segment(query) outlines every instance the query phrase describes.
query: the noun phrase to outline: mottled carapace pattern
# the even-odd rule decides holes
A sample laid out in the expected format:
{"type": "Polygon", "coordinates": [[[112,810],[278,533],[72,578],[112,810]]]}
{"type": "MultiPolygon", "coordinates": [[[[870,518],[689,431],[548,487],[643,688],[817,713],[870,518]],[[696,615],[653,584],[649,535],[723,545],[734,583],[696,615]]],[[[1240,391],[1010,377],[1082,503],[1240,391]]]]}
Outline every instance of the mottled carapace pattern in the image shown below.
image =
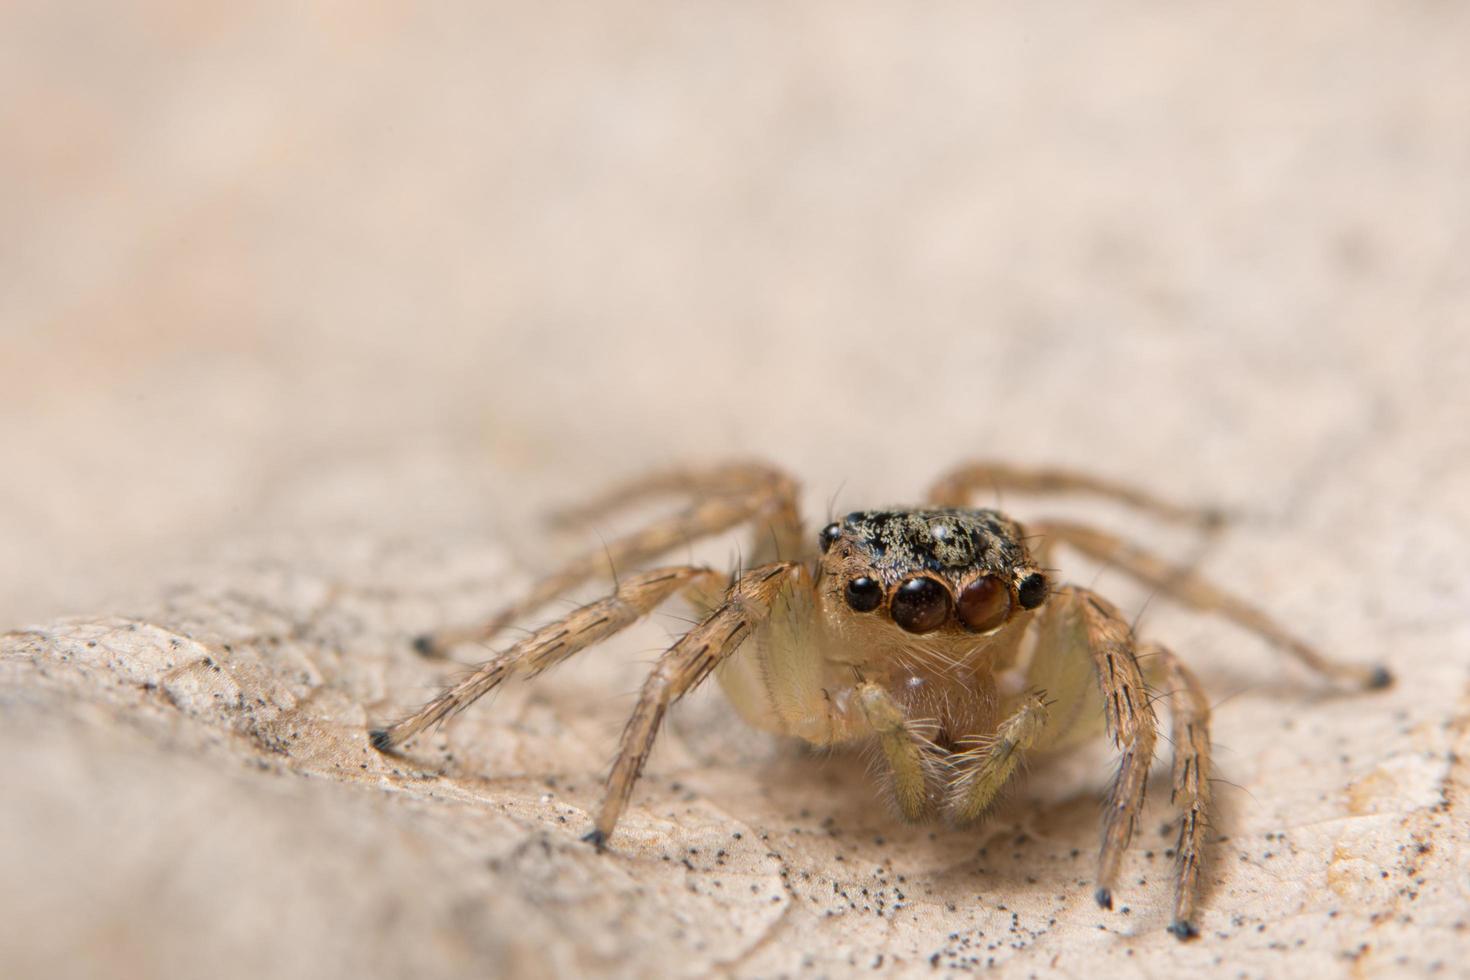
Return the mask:
{"type": "Polygon", "coordinates": [[[888,585],[919,569],[955,575],[975,569],[1007,575],[1027,560],[1021,525],[997,511],[984,509],[943,508],[931,509],[892,509],[851,512],[840,521],[842,536],[863,551],[866,560],[888,585]]]}

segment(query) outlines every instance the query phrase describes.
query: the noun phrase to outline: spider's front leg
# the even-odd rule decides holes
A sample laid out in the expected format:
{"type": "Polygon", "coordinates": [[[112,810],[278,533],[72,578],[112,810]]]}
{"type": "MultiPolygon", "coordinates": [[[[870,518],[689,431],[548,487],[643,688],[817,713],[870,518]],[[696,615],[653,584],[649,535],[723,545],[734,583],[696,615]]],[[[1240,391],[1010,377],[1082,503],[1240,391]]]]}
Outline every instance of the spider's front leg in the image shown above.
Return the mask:
{"type": "Polygon", "coordinates": [[[1062,674],[1075,673],[1075,665],[1067,662],[1082,651],[1089,657],[1101,697],[1107,730],[1122,757],[1106,803],[1098,868],[1096,898],[1099,905],[1112,908],[1112,892],[1118,877],[1122,857],[1130,841],[1144,801],[1147,778],[1156,740],[1157,723],[1136,654],[1132,632],[1115,607],[1089,590],[1067,586],[1056,589],[1048,600],[1045,626],[1054,644],[1048,648],[1045,641],[1038,645],[1036,659],[1050,661],[1038,664],[1037,674],[1053,668],[1062,674]]]}
{"type": "Polygon", "coordinates": [[[645,763],[666,712],[673,703],[709,676],[771,613],[788,588],[800,580],[805,566],[794,562],[773,562],[742,574],[726,592],[720,605],[661,656],[643,685],[637,705],[624,730],[617,757],[609,775],[604,798],[593,829],[583,838],[602,848],[616,826],[645,763]]]}
{"type": "Polygon", "coordinates": [[[1180,827],[1176,853],[1174,916],[1168,930],[1183,941],[1198,935],[1193,918],[1210,798],[1210,767],[1209,704],[1197,679],[1172,652],[1157,644],[1150,644],[1142,651],[1151,668],[1157,665],[1161,680],[1165,683],[1170,707],[1173,754],[1171,802],[1181,808],[1180,827]]]}
{"type": "Polygon", "coordinates": [[[1183,941],[1198,935],[1193,920],[1210,799],[1209,705],[1196,679],[1171,651],[1154,642],[1136,650],[1132,633],[1113,606],[1089,591],[1069,586],[1055,590],[1044,609],[1034,660],[1027,674],[1028,683],[1048,689],[1052,717],[1039,747],[1052,751],[1094,736],[1099,713],[1123,756],[1107,805],[1099,863],[1097,901],[1111,908],[1112,889],[1142,803],[1157,727],[1140,661],[1147,660],[1151,678],[1159,684],[1172,718],[1173,782],[1172,801],[1182,810],[1174,884],[1174,915],[1168,930],[1183,941]]]}

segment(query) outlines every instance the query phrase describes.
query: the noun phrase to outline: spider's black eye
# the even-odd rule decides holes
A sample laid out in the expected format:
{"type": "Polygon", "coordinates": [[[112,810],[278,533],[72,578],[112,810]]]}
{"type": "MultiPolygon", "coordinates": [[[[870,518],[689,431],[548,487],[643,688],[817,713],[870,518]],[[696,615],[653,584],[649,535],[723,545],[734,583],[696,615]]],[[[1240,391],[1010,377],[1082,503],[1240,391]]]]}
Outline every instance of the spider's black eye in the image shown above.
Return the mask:
{"type": "Polygon", "coordinates": [[[993,575],[985,574],[969,584],[961,592],[957,606],[959,619],[970,629],[979,632],[986,632],[1000,626],[1011,614],[1011,598],[1009,588],[1001,579],[993,575]]]}
{"type": "Polygon", "coordinates": [[[865,576],[861,576],[850,580],[845,587],[845,597],[848,604],[853,610],[860,612],[868,612],[874,610],[881,603],[883,596],[883,589],[877,581],[865,576]]]}
{"type": "Polygon", "coordinates": [[[948,589],[934,579],[916,576],[906,580],[899,585],[890,604],[890,612],[895,622],[902,628],[911,633],[926,633],[938,628],[946,622],[950,615],[952,600],[948,589]]]}
{"type": "Polygon", "coordinates": [[[833,522],[824,527],[819,533],[818,539],[820,547],[823,553],[827,552],[840,534],[840,526],[837,522],[833,522]]]}
{"type": "Polygon", "coordinates": [[[1045,577],[1039,573],[1032,573],[1022,580],[1018,588],[1018,599],[1022,609],[1034,609],[1044,601],[1048,593],[1048,584],[1045,577]]]}

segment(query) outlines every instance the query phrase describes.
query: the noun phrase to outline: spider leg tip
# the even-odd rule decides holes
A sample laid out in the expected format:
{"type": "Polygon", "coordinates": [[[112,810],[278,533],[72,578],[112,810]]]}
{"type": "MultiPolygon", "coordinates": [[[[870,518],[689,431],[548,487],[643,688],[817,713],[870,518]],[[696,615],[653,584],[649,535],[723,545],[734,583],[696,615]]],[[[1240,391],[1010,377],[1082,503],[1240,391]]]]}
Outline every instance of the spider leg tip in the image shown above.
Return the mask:
{"type": "Polygon", "coordinates": [[[387,753],[392,751],[394,747],[394,742],[389,729],[374,729],[369,732],[369,741],[373,748],[380,752],[387,753]]]}
{"type": "Polygon", "coordinates": [[[604,852],[606,848],[607,835],[599,829],[594,829],[586,834],[580,839],[584,842],[591,843],[599,853],[604,852]]]}
{"type": "Polygon", "coordinates": [[[1394,681],[1393,674],[1385,667],[1380,665],[1372,669],[1366,684],[1367,688],[1371,690],[1378,690],[1386,688],[1392,685],[1394,681]]]}
{"type": "Polygon", "coordinates": [[[411,644],[414,651],[425,658],[439,658],[444,654],[438,646],[432,633],[422,633],[414,637],[411,644]]]}
{"type": "Polygon", "coordinates": [[[1199,934],[1198,929],[1191,922],[1184,920],[1174,920],[1166,927],[1169,932],[1182,942],[1197,938],[1199,934]]]}
{"type": "Polygon", "coordinates": [[[1105,887],[1101,887],[1096,890],[1094,898],[1100,907],[1110,910],[1113,908],[1113,903],[1111,890],[1105,887]]]}

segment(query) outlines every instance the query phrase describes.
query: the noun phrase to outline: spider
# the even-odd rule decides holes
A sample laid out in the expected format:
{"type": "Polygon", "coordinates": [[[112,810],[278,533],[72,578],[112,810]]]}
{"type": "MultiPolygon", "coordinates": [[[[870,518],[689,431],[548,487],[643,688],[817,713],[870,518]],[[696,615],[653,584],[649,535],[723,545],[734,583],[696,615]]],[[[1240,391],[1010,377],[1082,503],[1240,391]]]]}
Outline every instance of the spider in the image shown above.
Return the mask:
{"type": "Polygon", "coordinates": [[[700,619],[656,661],[627,724],[588,840],[601,851],[618,824],[669,706],[714,673],[741,717],[756,727],[820,746],[875,742],[900,816],[915,821],[935,816],[963,825],[983,816],[1024,760],[1064,751],[1106,732],[1121,756],[1103,814],[1095,899],[1107,909],[1144,800],[1157,734],[1153,691],[1168,705],[1172,726],[1172,800],[1180,809],[1170,932],[1183,941],[1198,935],[1194,917],[1210,797],[1210,706],[1194,674],[1165,646],[1138,640],[1115,606],[1086,587],[1052,581],[1049,560],[1054,545],[1067,545],[1199,610],[1215,612],[1258,634],[1318,673],[1364,690],[1391,684],[1386,668],[1336,664],[1251,605],[1183,569],[1092,527],[1057,520],[1023,526],[997,510],[968,506],[980,492],[1088,493],[1174,521],[1218,524],[1213,513],[1184,509],[1127,486],[1069,471],[977,463],[960,466],[934,484],[923,507],[857,511],[827,525],[809,542],[798,513],[796,482],[768,464],[743,462],[656,474],[617,488],[565,517],[581,523],[654,497],[685,497],[688,508],[566,565],[480,627],[423,635],[414,642],[421,654],[437,654],[462,641],[485,639],[612,566],[640,567],[693,540],[752,524],[757,530],[752,566],[729,579],[704,566],[671,564],[624,576],[612,593],[538,629],[485,663],[413,714],[369,734],[373,746],[386,753],[485,695],[514,673],[534,676],[626,628],[678,593],[694,604],[700,619]]]}

